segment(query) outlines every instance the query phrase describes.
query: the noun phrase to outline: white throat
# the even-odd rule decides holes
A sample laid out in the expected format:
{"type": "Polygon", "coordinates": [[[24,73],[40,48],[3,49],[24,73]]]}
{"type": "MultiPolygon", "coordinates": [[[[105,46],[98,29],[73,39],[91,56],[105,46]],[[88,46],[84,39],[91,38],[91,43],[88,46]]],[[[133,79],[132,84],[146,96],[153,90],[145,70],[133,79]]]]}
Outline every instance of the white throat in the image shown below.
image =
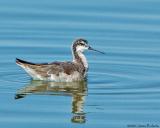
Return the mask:
{"type": "Polygon", "coordinates": [[[80,52],[77,52],[79,57],[80,57],[85,68],[88,69],[88,64],[87,60],[85,56],[82,52],[78,51],[80,52]]]}
{"type": "MultiPolygon", "coordinates": [[[[82,46],[77,46],[76,48],[76,52],[81,60],[85,68],[88,69],[88,63],[86,58],[84,54],[82,53],[89,48],[82,46]]],[[[76,62],[76,59],[73,51],[72,49],[73,61],[74,62],[76,62]]],[[[73,46],[72,45],[72,47],[73,47],[73,46]]]]}

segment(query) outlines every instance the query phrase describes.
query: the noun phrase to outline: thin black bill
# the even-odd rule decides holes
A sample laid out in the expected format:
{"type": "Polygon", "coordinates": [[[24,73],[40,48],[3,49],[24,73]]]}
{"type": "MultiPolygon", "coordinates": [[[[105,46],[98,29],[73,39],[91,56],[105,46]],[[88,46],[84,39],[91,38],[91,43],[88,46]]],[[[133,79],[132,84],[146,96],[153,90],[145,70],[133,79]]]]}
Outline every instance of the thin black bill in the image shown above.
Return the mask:
{"type": "Polygon", "coordinates": [[[88,50],[90,50],[98,52],[102,54],[106,54],[105,53],[98,50],[94,49],[91,47],[89,47],[88,50]]]}

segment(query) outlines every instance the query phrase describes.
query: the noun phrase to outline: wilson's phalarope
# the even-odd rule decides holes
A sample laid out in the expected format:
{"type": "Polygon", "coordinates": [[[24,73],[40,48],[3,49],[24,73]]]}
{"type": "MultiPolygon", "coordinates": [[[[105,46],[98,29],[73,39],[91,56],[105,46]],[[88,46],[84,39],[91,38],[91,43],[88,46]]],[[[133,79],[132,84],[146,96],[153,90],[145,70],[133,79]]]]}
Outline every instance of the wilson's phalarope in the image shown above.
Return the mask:
{"type": "Polygon", "coordinates": [[[92,48],[88,45],[88,41],[84,39],[78,39],[73,42],[72,47],[73,61],[71,62],[57,62],[47,63],[37,64],[25,61],[20,59],[16,59],[16,64],[17,64],[23,68],[34,80],[42,80],[60,82],[65,82],[80,81],[85,80],[87,75],[88,67],[88,63],[86,58],[83,53],[86,50],[91,50],[99,52],[103,54],[104,54],[103,52],[96,50],[92,48]]]}

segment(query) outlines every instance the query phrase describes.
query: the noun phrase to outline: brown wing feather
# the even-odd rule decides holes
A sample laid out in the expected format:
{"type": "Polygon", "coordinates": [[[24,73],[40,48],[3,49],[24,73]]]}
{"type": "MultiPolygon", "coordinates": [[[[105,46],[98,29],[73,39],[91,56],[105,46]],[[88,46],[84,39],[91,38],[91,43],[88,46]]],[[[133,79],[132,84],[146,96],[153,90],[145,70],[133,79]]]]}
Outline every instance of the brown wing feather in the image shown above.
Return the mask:
{"type": "Polygon", "coordinates": [[[73,72],[76,71],[78,71],[78,68],[74,63],[70,62],[54,62],[50,64],[47,65],[51,67],[49,69],[51,70],[47,73],[54,74],[60,74],[58,73],[63,72],[69,75],[73,72]]]}

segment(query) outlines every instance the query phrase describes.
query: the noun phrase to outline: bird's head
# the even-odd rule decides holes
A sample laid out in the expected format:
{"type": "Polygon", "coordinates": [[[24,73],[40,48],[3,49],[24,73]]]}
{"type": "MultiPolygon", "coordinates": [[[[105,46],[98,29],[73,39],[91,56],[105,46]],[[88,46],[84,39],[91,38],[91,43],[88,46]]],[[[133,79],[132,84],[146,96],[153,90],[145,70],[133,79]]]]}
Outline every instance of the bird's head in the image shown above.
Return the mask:
{"type": "Polygon", "coordinates": [[[95,51],[100,53],[105,54],[105,53],[92,48],[88,43],[88,41],[84,39],[80,38],[81,39],[78,39],[73,42],[73,46],[72,46],[74,51],[77,52],[81,52],[81,53],[87,50],[90,50],[95,51]]]}

